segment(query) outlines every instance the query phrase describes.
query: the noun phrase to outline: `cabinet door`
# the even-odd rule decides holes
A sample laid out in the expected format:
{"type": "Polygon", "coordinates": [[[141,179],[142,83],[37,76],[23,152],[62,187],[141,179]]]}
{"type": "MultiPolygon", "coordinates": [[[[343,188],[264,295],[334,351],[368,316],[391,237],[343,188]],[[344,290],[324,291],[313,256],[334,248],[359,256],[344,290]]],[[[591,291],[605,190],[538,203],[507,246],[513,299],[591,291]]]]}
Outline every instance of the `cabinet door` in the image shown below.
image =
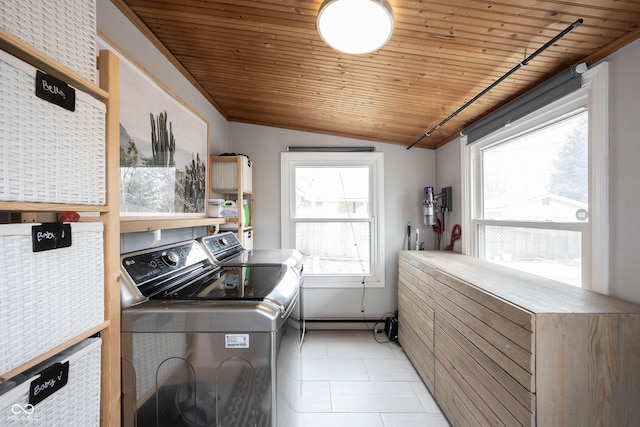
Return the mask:
{"type": "Polygon", "coordinates": [[[399,268],[398,293],[399,340],[403,348],[413,363],[429,390],[434,391],[434,318],[433,299],[432,276],[425,274],[418,266],[418,261],[408,256],[401,256],[399,268]]]}
{"type": "Polygon", "coordinates": [[[535,425],[535,380],[533,348],[534,315],[437,270],[434,283],[436,304],[435,311],[436,373],[435,380],[436,398],[449,415],[453,425],[535,425]]]}

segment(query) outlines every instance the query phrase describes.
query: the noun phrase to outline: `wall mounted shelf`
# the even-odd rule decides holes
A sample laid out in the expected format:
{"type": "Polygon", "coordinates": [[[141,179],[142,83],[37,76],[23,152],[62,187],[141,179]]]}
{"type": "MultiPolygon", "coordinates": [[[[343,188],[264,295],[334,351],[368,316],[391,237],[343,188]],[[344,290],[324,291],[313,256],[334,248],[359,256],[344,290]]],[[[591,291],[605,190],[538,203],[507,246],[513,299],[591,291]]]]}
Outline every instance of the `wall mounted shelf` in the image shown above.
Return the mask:
{"type": "Polygon", "coordinates": [[[183,219],[161,219],[149,220],[141,218],[130,218],[132,219],[120,220],[120,233],[128,233],[152,231],[166,229],[184,228],[191,227],[219,225],[227,222],[226,218],[205,218],[183,219]]]}

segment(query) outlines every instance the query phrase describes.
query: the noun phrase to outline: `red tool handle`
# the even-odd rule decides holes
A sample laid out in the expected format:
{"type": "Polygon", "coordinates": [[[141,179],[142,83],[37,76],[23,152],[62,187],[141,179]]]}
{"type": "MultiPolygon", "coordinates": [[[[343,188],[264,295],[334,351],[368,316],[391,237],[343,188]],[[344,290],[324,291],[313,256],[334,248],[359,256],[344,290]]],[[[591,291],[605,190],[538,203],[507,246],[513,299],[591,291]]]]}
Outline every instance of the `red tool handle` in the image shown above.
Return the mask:
{"type": "Polygon", "coordinates": [[[461,227],[459,224],[455,224],[457,225],[454,225],[451,232],[450,243],[447,247],[447,250],[453,251],[455,241],[460,240],[461,236],[461,227]]]}

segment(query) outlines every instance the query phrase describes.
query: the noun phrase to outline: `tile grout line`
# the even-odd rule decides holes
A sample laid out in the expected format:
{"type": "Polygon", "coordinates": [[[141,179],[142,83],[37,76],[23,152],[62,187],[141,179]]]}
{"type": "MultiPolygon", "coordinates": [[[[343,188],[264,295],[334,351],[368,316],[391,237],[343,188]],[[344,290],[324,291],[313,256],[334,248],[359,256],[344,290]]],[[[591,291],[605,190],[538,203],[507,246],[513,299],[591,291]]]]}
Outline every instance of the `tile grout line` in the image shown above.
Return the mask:
{"type": "MultiPolygon", "coordinates": [[[[344,387],[336,389],[338,385],[344,382],[360,382],[364,384],[383,383],[409,384],[410,395],[418,401],[420,405],[412,410],[395,413],[389,412],[390,416],[386,416],[387,413],[378,412],[380,408],[372,407],[373,411],[367,412],[373,417],[376,413],[376,418],[380,423],[376,421],[374,425],[383,427],[398,426],[398,422],[403,416],[409,416],[408,420],[414,415],[421,419],[420,415],[432,414],[434,408],[427,407],[428,401],[421,398],[423,390],[418,386],[422,381],[418,375],[416,379],[411,379],[391,381],[382,379],[374,380],[376,376],[376,367],[380,368],[382,359],[392,359],[398,362],[407,362],[406,356],[400,347],[396,348],[390,343],[377,343],[382,345],[383,349],[392,353],[391,357],[365,357],[376,355],[373,349],[365,347],[364,350],[372,350],[366,354],[359,357],[346,357],[346,359],[351,359],[364,367],[367,379],[363,376],[361,381],[345,379],[332,379],[328,372],[324,373],[328,386],[329,412],[333,417],[348,416],[360,416],[368,411],[345,412],[337,411],[340,405],[336,406],[333,397],[338,391],[344,393],[344,387]],[[385,417],[387,422],[392,424],[385,424],[385,417]]],[[[320,338],[318,342],[326,344],[327,358],[331,363],[339,364],[345,355],[356,355],[352,348],[340,349],[341,344],[353,345],[353,340],[333,339],[328,335],[320,338]],[[329,357],[330,349],[332,343],[335,343],[333,355],[338,357],[329,357]]],[[[374,342],[368,339],[361,342],[368,343],[374,342]]],[[[414,371],[414,364],[408,363],[414,371]]],[[[314,423],[308,427],[316,427],[314,423]]],[[[371,423],[374,418],[368,419],[371,423]]],[[[357,423],[358,427],[364,425],[357,423]]]]}

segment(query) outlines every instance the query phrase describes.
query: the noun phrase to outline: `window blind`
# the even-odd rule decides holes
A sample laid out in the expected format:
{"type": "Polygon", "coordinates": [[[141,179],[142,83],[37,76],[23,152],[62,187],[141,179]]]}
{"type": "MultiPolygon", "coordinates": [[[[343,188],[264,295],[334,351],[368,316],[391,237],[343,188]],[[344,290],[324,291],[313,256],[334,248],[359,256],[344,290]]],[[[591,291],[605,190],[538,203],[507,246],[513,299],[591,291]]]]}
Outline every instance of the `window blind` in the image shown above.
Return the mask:
{"type": "Polygon", "coordinates": [[[574,66],[557,75],[517,98],[470,126],[462,130],[461,134],[467,136],[467,144],[470,144],[539,109],[569,94],[581,87],[581,76],[574,66]]]}

